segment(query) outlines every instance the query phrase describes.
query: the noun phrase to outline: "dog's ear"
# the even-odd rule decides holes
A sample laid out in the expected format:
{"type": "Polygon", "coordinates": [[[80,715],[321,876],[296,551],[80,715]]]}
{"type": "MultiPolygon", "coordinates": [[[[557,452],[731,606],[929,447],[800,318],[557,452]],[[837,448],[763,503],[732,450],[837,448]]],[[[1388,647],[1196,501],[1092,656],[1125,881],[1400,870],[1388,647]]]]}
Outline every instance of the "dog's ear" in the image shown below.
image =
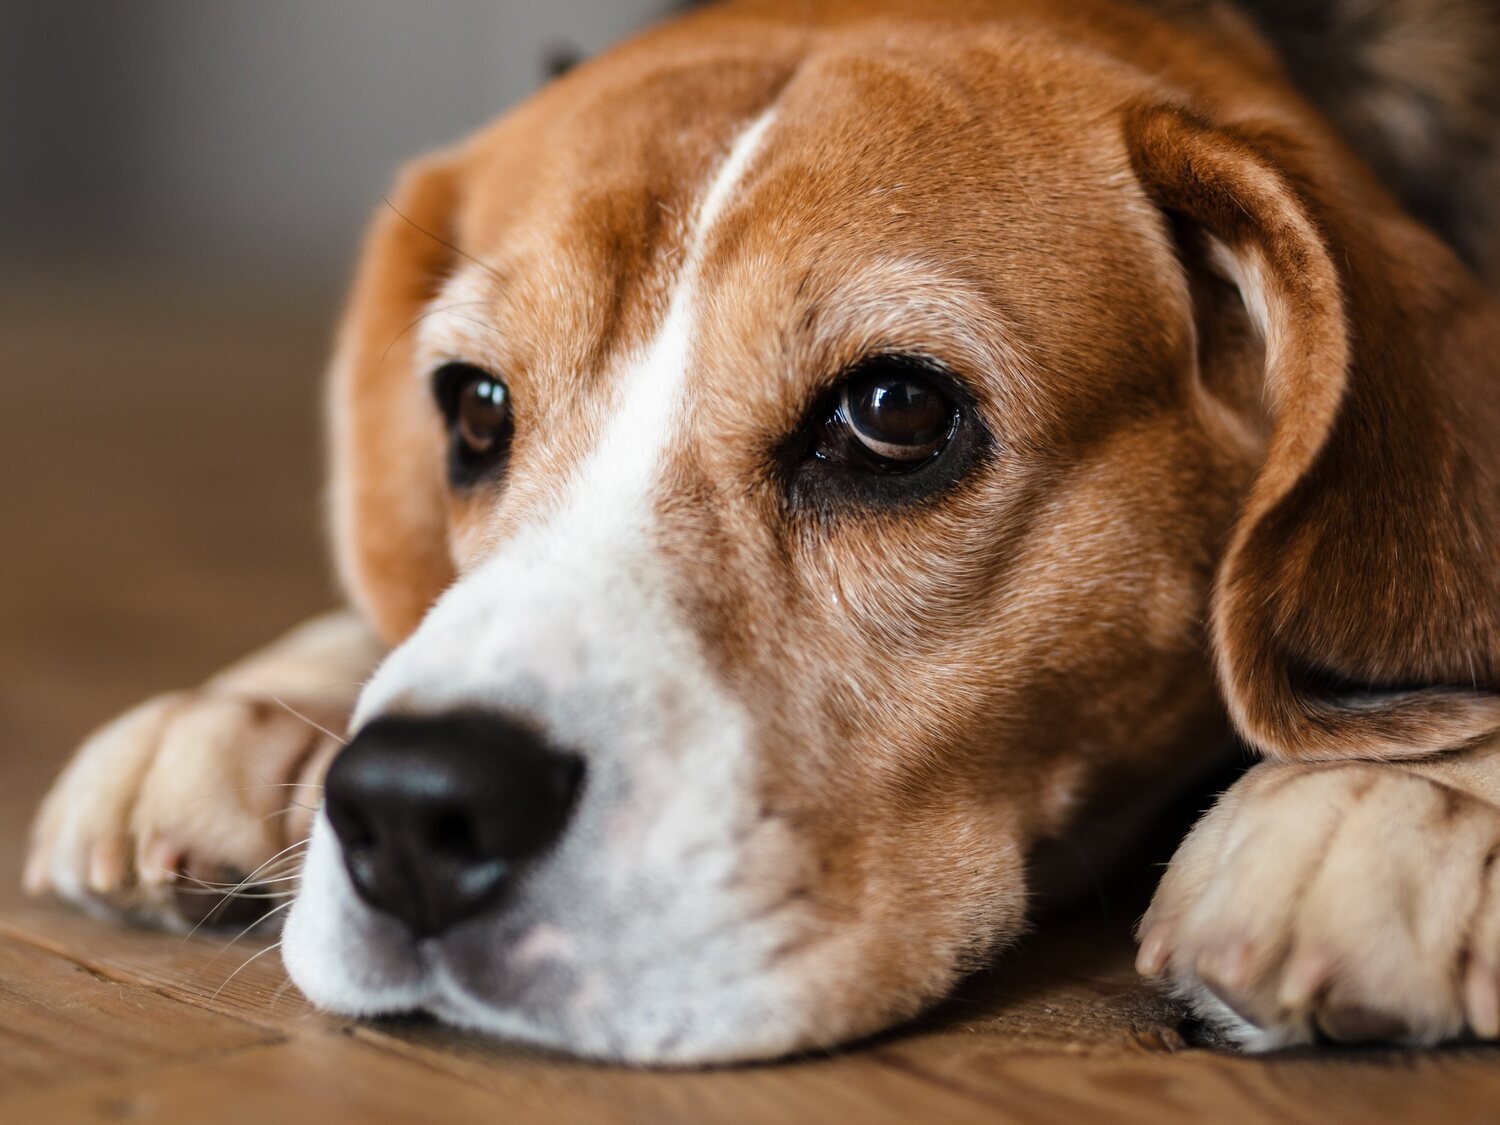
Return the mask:
{"type": "Polygon", "coordinates": [[[372,219],[337,343],[329,381],[332,470],[331,514],[336,555],[343,584],[352,601],[387,643],[395,645],[410,632],[455,574],[448,539],[442,440],[439,421],[420,373],[413,370],[413,326],[453,265],[453,226],[459,202],[459,156],[443,152],[410,165],[372,219]]]}
{"type": "Polygon", "coordinates": [[[1180,229],[1194,236],[1234,284],[1265,345],[1260,394],[1267,416],[1265,451],[1219,562],[1210,629],[1218,674],[1231,716],[1243,735],[1265,754],[1290,759],[1411,756],[1456,747],[1500,728],[1500,332],[1494,301],[1437,240],[1402,216],[1353,160],[1275,134],[1224,130],[1172,108],[1153,107],[1134,114],[1125,131],[1138,176],[1180,229]]]}

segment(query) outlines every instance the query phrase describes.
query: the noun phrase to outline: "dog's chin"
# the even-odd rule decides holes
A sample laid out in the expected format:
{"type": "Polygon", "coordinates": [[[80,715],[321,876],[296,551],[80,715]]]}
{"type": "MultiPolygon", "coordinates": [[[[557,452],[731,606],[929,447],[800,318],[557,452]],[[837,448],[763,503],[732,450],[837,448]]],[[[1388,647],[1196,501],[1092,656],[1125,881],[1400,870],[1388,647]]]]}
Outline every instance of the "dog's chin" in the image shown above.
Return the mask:
{"type": "Polygon", "coordinates": [[[282,957],[293,981],[316,1007],[354,1019],[424,1013],[446,1024],[506,1040],[598,1061],[672,1067],[703,1066],[766,1060],[848,1041],[907,1017],[925,999],[902,989],[882,1002],[855,970],[862,960],[858,931],[813,938],[769,914],[687,923],[641,911],[635,923],[584,928],[578,918],[554,911],[549,922],[521,904],[492,919],[479,918],[437,938],[415,943],[398,923],[360,902],[347,878],[331,832],[323,822],[314,834],[299,895],[283,931],[282,957]]]}
{"type": "Polygon", "coordinates": [[[579,1014],[569,1004],[556,1007],[505,1007],[470,994],[451,977],[440,971],[438,990],[420,1010],[448,1025],[496,1038],[602,1062],[661,1067],[702,1067],[768,1060],[789,1056],[822,1041],[799,1015],[796,995],[773,980],[759,980],[698,997],[664,996],[652,1007],[625,1006],[579,1014]]]}

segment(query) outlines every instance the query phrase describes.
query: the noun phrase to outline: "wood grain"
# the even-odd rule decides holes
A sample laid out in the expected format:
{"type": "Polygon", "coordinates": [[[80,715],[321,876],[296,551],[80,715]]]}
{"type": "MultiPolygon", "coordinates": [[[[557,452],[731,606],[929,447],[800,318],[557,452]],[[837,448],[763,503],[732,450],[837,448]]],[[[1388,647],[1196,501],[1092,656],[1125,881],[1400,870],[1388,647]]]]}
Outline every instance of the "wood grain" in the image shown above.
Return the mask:
{"type": "Polygon", "coordinates": [[[333,295],[110,277],[39,277],[0,295],[0,524],[9,532],[0,559],[0,1121],[422,1121],[780,1122],[1177,1121],[1495,1120],[1500,1102],[1500,1056],[1489,1050],[1313,1052],[1255,1060],[1201,1046],[1176,1009],[1134,979],[1128,934],[1150,877],[1110,884],[1106,899],[1073,916],[1044,919],[1030,937],[928,1018],[843,1052],[763,1066],[662,1074],[602,1067],[462,1035],[416,1020],[351,1026],[309,1011],[270,954],[229,975],[264,943],[133,931],[20,897],[17,885],[27,820],[49,778],[86,730],[146,694],[190,683],[332,601],[319,539],[316,401],[333,295]]]}
{"type": "Polygon", "coordinates": [[[280,1037],[238,1020],[200,1008],[189,1009],[155,992],[110,978],[86,964],[0,938],[0,1089],[58,1083],[75,1078],[140,1070],[179,1060],[199,1058],[276,1040],[280,1037]]]}

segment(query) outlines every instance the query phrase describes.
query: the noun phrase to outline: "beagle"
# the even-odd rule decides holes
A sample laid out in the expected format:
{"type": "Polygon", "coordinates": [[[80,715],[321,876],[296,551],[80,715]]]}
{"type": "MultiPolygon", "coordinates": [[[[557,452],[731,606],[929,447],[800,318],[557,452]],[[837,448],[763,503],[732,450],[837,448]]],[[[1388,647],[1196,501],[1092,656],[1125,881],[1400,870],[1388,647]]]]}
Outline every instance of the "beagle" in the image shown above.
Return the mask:
{"type": "MultiPolygon", "coordinates": [[[[476,137],[411,165],[373,222],[331,370],[332,534],[351,611],[316,621],[195,690],[152,700],[97,732],[63,774],[38,816],[26,885],[93,907],[181,923],[199,883],[298,884],[282,935],[289,974],[317,1006],[353,1016],[405,1011],[601,1059],[681,1064],[772,1057],[877,1031],[929,1005],[1020,933],[1056,841],[1118,839],[1239,737],[1263,757],[1183,842],[1142,924],[1139,966],[1250,1048],[1332,1039],[1500,1035],[1500,304],[1484,281],[1491,225],[1409,168],[1422,118],[1378,119],[1307,100],[1275,51],[1271,5],[1158,0],[745,0],[690,14],[569,73],[476,137]]],[[[1465,44],[1493,43],[1485,4],[1433,0],[1406,13],[1466,13],[1465,44]]]]}

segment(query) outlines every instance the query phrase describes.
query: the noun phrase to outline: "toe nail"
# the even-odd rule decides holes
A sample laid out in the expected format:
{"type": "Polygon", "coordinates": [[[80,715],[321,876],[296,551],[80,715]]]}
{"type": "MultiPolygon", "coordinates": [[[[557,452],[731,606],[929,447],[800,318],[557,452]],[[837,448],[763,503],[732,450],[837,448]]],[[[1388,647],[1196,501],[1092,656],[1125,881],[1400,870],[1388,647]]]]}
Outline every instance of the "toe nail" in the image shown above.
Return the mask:
{"type": "Polygon", "coordinates": [[[30,895],[42,895],[48,890],[49,884],[47,869],[47,856],[41,852],[35,852],[28,859],[23,875],[23,890],[30,895]]]}
{"type": "Polygon", "coordinates": [[[1320,955],[1303,954],[1293,958],[1283,974],[1278,1000],[1283,1007],[1292,1011],[1300,1011],[1306,1008],[1323,988],[1330,974],[1331,966],[1327,958],[1320,955]]]}
{"type": "Polygon", "coordinates": [[[127,870],[125,850],[117,840],[94,845],[89,855],[88,874],[88,885],[94,892],[103,893],[115,890],[124,882],[127,870]]]}
{"type": "Polygon", "coordinates": [[[1142,976],[1151,977],[1159,975],[1165,968],[1169,954],[1168,935],[1164,926],[1155,926],[1147,933],[1141,943],[1135,962],[1136,971],[1142,976]]]}
{"type": "Polygon", "coordinates": [[[173,879],[181,858],[180,850],[168,840],[158,838],[150,842],[141,852],[140,865],[140,876],[143,883],[154,887],[163,885],[173,879]]]}
{"type": "Polygon", "coordinates": [[[1495,980],[1487,968],[1478,961],[1473,961],[1466,972],[1464,987],[1464,999],[1467,1019],[1474,1036],[1485,1039],[1500,1038],[1500,998],[1497,993],[1495,980]]]}

